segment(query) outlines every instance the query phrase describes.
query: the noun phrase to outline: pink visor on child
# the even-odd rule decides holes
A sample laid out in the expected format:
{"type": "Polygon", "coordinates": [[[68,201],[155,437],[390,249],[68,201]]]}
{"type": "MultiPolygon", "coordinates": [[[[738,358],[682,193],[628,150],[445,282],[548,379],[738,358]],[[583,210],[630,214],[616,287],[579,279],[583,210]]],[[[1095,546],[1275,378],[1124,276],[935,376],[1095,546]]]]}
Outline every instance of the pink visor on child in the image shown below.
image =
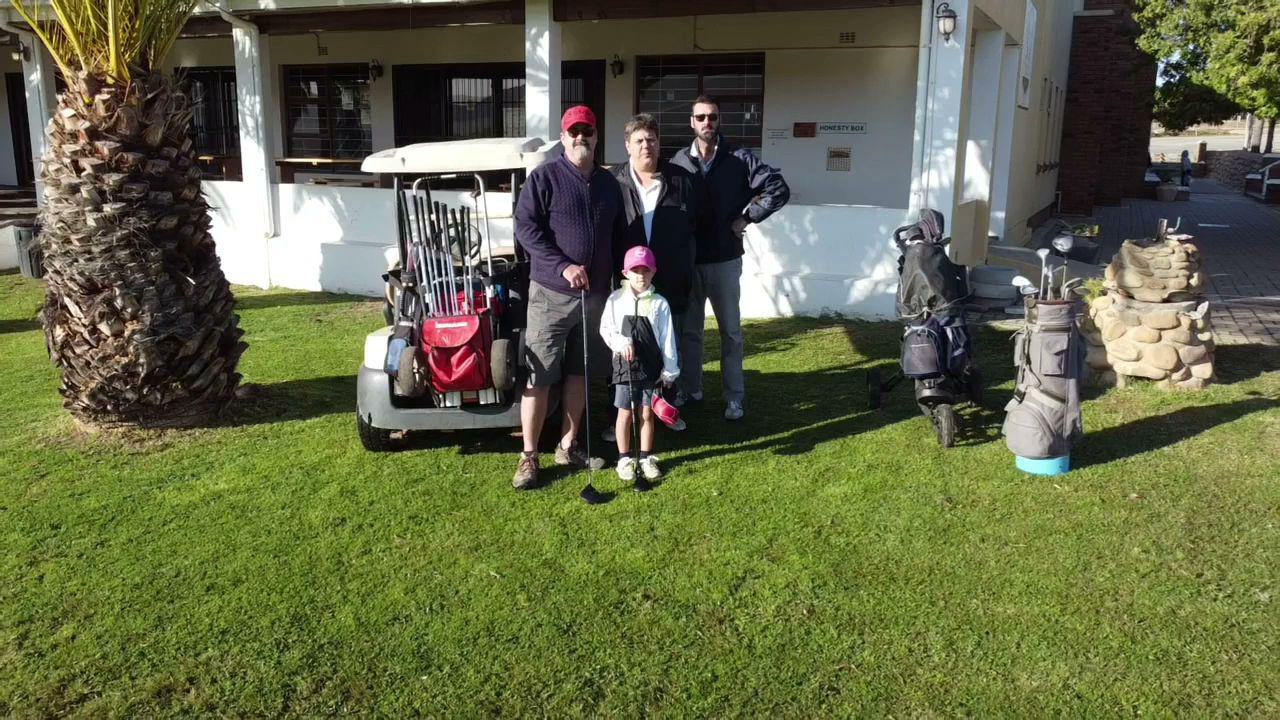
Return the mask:
{"type": "Polygon", "coordinates": [[[624,257],[623,268],[626,271],[630,271],[636,268],[643,267],[656,272],[656,257],[649,247],[640,245],[633,247],[627,251],[624,257]]]}

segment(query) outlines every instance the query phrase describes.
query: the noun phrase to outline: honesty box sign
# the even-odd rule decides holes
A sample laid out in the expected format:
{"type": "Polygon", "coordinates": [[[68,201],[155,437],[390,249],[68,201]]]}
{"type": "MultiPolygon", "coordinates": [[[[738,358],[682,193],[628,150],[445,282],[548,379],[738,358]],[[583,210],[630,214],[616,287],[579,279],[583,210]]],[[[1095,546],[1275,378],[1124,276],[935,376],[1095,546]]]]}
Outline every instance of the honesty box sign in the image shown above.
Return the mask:
{"type": "Polygon", "coordinates": [[[866,134],[867,130],[867,123],[863,122],[819,122],[817,125],[817,133],[820,135],[837,135],[860,134],[866,134]]]}

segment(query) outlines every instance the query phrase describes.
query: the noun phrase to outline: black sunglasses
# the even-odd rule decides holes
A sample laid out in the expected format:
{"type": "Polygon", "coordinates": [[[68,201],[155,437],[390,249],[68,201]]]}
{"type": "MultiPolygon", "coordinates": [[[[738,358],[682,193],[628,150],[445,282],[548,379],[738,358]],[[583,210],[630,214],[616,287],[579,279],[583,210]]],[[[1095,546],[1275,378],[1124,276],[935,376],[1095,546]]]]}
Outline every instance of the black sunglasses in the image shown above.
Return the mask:
{"type": "Polygon", "coordinates": [[[571,136],[578,136],[586,138],[594,137],[596,131],[593,127],[582,125],[570,127],[566,132],[571,136]]]}
{"type": "Polygon", "coordinates": [[[695,120],[701,122],[705,120],[709,120],[714,122],[719,120],[719,113],[710,113],[708,114],[694,114],[693,117],[695,120]]]}

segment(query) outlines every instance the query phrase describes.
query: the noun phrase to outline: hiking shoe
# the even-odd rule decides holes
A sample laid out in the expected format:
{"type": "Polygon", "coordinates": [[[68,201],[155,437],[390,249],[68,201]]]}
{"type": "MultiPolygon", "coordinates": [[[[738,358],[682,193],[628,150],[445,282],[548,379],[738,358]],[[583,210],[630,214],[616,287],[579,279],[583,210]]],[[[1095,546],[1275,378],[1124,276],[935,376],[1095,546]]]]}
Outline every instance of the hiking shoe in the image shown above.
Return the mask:
{"type": "Polygon", "coordinates": [[[539,463],[537,454],[527,455],[521,453],[512,483],[513,487],[518,490],[527,490],[536,487],[538,478],[539,463]]]}
{"type": "Polygon", "coordinates": [[[602,440],[607,443],[616,443],[616,431],[613,425],[605,428],[601,434],[602,440]]]}
{"type": "Polygon", "coordinates": [[[554,458],[555,464],[561,466],[572,466],[583,469],[590,468],[596,470],[602,469],[605,463],[603,459],[598,457],[588,458],[587,454],[575,443],[574,445],[567,449],[557,446],[554,458]]]}
{"type": "Polygon", "coordinates": [[[688,404],[700,403],[703,399],[703,392],[687,393],[683,390],[677,390],[675,397],[671,402],[671,405],[678,408],[688,404]]]}
{"type": "Polygon", "coordinates": [[[741,402],[735,401],[729,401],[726,406],[724,413],[724,419],[731,421],[736,421],[741,419],[744,415],[744,410],[741,402]]]}
{"type": "Polygon", "coordinates": [[[619,458],[616,468],[616,472],[621,480],[629,482],[634,480],[636,475],[636,463],[634,458],[630,456],[624,456],[619,458]]]}
{"type": "Polygon", "coordinates": [[[662,472],[658,465],[658,457],[651,455],[641,458],[640,463],[640,469],[647,481],[659,480],[662,476],[662,472]]]}

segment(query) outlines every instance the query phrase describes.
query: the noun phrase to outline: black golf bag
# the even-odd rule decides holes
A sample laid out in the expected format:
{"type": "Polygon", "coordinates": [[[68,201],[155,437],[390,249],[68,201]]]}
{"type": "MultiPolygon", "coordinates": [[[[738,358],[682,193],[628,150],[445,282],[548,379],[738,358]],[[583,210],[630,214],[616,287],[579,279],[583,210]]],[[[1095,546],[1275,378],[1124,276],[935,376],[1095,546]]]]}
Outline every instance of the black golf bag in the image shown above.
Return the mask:
{"type": "Polygon", "coordinates": [[[878,371],[870,371],[867,382],[871,407],[880,408],[883,393],[890,391],[904,378],[914,380],[916,400],[922,412],[931,419],[940,443],[946,448],[954,444],[956,423],[953,407],[964,393],[975,403],[981,398],[981,377],[971,357],[971,341],[964,315],[964,303],[969,296],[966,269],[952,262],[945,251],[950,239],[944,236],[944,218],[937,210],[921,209],[919,222],[894,230],[894,241],[901,253],[898,263],[900,281],[896,301],[897,314],[905,323],[899,370],[886,382],[881,382],[878,371]]]}

